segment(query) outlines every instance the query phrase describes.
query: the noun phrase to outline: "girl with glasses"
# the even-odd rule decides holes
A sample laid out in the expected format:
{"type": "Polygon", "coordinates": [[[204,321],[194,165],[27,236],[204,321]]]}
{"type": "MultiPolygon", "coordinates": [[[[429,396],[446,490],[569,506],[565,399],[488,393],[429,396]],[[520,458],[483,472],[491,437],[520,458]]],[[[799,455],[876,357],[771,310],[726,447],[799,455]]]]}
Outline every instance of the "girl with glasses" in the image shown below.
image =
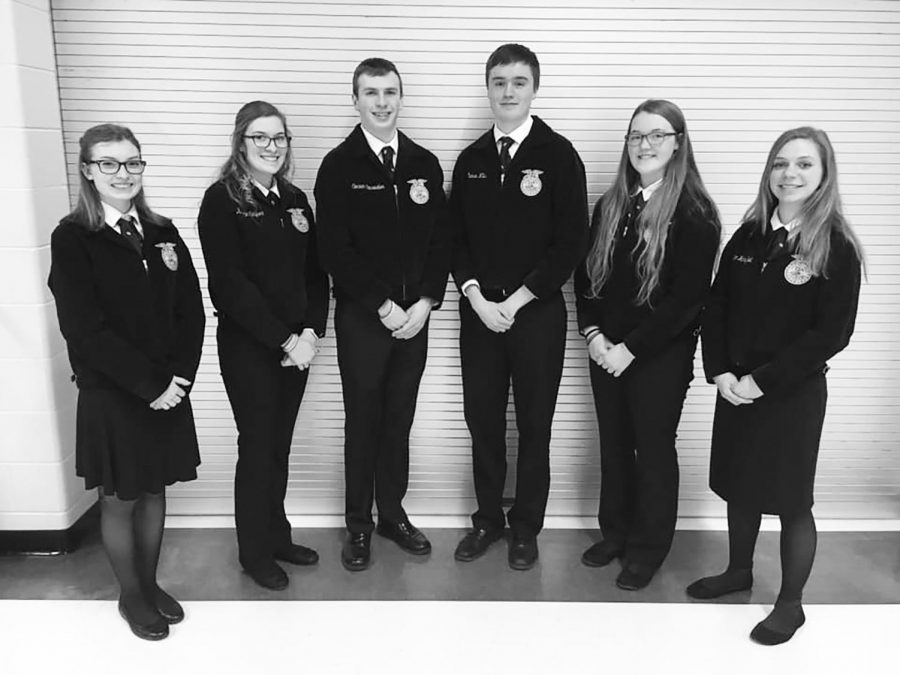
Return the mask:
{"type": "Polygon", "coordinates": [[[268,102],[252,101],[238,110],[231,138],[231,153],[221,169],[219,179],[205,192],[198,218],[199,233],[208,272],[210,297],[218,315],[217,342],[220,370],[238,430],[238,458],[235,476],[235,515],[240,563],[258,585],[277,591],[288,586],[288,577],[276,560],[304,566],[317,563],[317,552],[292,542],[290,525],[284,510],[291,443],[296,419],[319,337],[324,334],[328,305],[328,281],[318,262],[313,213],[304,193],[289,182],[292,160],[289,132],[284,114],[268,102]]]}
{"type": "Polygon", "coordinates": [[[780,516],[781,587],[772,612],[751,631],[751,638],[768,646],[788,641],[805,620],[800,599],[814,559],[817,535],[812,512],[815,470],[826,405],[826,361],[847,346],[855,324],[863,258],[861,244],[842,214],[833,147],[824,131],[803,126],[781,134],[770,151],[755,200],[723,252],[703,325],[703,358],[707,378],[717,386],[710,469],[710,487],[728,503],[729,563],[723,574],[700,579],[686,589],[691,598],[710,599],[751,588],[754,550],[762,513],[780,516]]]}
{"type": "Polygon", "coordinates": [[[575,287],[579,329],[586,342],[590,358],[589,367],[600,437],[601,485],[598,518],[603,538],[584,552],[582,563],[600,568],[621,557],[623,567],[615,582],[621,589],[639,590],[649,583],[670,549],[676,523],[679,475],[675,439],[684,399],[692,376],[700,312],[707,294],[721,230],[715,205],[703,185],[695,163],[683,113],[675,104],[665,100],[646,100],[632,113],[615,180],[593,210],[590,248],[584,264],[575,272],[575,287]]]}
{"type": "Polygon", "coordinates": [[[165,517],[165,487],[175,482],[194,480],[200,459],[189,395],[200,358],[205,320],[198,280],[189,252],[171,221],[150,210],[141,185],[144,166],[139,142],[128,128],[105,123],[88,129],[80,140],[80,192],[75,210],[63,219],[52,234],[49,285],[55,297],[60,328],[65,340],[78,391],[76,422],[76,472],[84,478],[86,488],[99,488],[102,540],[120,587],[118,609],[135,634],[150,641],[167,637],[170,625],[185,617],[180,604],[156,583],[165,517]]]}

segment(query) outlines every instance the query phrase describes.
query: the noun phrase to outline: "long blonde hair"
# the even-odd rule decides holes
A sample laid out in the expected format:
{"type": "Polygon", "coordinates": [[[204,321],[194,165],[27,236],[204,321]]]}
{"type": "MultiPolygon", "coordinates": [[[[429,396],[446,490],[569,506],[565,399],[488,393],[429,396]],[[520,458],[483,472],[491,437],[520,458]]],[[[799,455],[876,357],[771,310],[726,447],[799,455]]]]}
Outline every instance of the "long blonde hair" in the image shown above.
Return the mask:
{"type": "Polygon", "coordinates": [[[812,195],[805,200],[797,217],[799,224],[792,236],[796,236],[796,253],[807,262],[813,274],[827,278],[827,264],[831,247],[831,231],[837,231],[849,242],[864,268],[864,256],[861,243],[842,213],[842,205],[838,187],[835,153],[826,132],[816,128],[805,126],[784,131],[775,141],[769,153],[759,186],[757,197],[744,214],[743,221],[757,223],[763,235],[779,202],[770,189],[770,178],[775,158],[786,143],[798,139],[807,139],[817,147],[823,169],[822,180],[812,195]]]}
{"type": "MultiPolygon", "coordinates": [[[[632,254],[638,253],[636,264],[640,287],[634,304],[647,304],[660,283],[660,274],[664,261],[671,220],[681,198],[702,217],[721,229],[716,208],[705,188],[696,165],[684,115],[678,106],[667,100],[651,99],[643,102],[635,109],[629,121],[628,132],[634,119],[641,112],[660,115],[668,121],[677,135],[678,146],[666,167],[662,183],[636,220],[638,239],[632,254]]],[[[590,284],[589,297],[599,298],[603,287],[611,274],[618,226],[628,209],[631,196],[640,185],[640,174],[631,166],[627,145],[624,141],[616,178],[599,203],[599,217],[595,207],[594,219],[599,218],[596,236],[587,255],[586,266],[590,284]]]]}

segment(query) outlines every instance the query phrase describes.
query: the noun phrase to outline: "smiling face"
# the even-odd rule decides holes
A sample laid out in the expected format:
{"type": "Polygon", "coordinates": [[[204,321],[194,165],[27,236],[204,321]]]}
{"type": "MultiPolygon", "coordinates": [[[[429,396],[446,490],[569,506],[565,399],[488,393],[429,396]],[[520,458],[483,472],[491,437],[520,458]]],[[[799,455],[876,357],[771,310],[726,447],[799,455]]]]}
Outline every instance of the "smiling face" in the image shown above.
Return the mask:
{"type": "MultiPolygon", "coordinates": [[[[116,174],[105,174],[101,173],[97,164],[91,163],[82,166],[83,175],[94,184],[101,200],[123,213],[127,212],[131,207],[133,198],[139,193],[142,187],[142,174],[128,174],[124,166],[120,166],[116,174]]],[[[100,142],[92,146],[90,153],[91,161],[108,159],[123,163],[129,160],[141,160],[140,152],[134,144],[127,140],[100,142]]]]}
{"type": "Polygon", "coordinates": [[[359,115],[361,125],[370,133],[380,140],[386,143],[392,140],[396,132],[399,113],[402,107],[402,97],[400,80],[396,72],[390,72],[384,75],[370,75],[363,73],[359,75],[357,83],[357,92],[353,97],[353,104],[359,115]]]}
{"type": "Polygon", "coordinates": [[[257,147],[253,139],[245,137],[260,134],[271,138],[287,134],[280,118],[276,116],[259,117],[249,124],[244,134],[242,150],[247,160],[252,177],[258,182],[267,188],[271,186],[274,177],[284,164],[288,149],[276,147],[275,142],[271,140],[266,148],[257,147]]]}
{"type": "MultiPolygon", "coordinates": [[[[663,177],[667,167],[679,145],[676,136],[666,136],[659,145],[653,146],[647,137],[642,138],[639,144],[627,146],[630,163],[640,176],[642,186],[647,187],[663,177]]],[[[676,131],[669,121],[660,115],[643,111],[633,117],[629,130],[630,134],[638,133],[644,135],[657,131],[665,133],[672,133],[676,131]]]]}
{"type": "Polygon", "coordinates": [[[529,116],[532,102],[536,95],[531,67],[522,61],[495,66],[490,70],[487,80],[488,97],[495,123],[502,133],[508,133],[520,126],[529,116]]]}
{"type": "Polygon", "coordinates": [[[769,180],[769,188],[778,202],[779,217],[785,224],[797,216],[806,200],[814,193],[821,183],[824,175],[824,169],[818,147],[813,141],[805,138],[796,138],[784,144],[776,154],[770,169],[769,180]]]}

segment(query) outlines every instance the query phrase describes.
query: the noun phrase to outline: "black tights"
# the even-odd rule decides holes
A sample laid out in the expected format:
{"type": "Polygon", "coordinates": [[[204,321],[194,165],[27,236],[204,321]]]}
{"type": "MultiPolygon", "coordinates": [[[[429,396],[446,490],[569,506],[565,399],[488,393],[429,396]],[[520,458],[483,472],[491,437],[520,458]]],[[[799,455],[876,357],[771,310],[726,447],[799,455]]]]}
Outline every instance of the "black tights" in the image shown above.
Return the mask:
{"type": "Polygon", "coordinates": [[[159,591],[156,578],[162,540],[166,506],[164,489],[158,494],[144,494],[134,500],[121,500],[114,495],[107,495],[100,489],[101,517],[101,532],[103,543],[121,590],[120,599],[134,618],[141,623],[150,623],[157,619],[155,608],[155,597],[159,591]]]}
{"type": "MultiPolygon", "coordinates": [[[[811,509],[806,509],[798,513],[787,516],[780,516],[781,524],[780,547],[782,582],[776,605],[780,604],[799,605],[804,587],[808,579],[814,559],[817,543],[817,532],[811,509]]],[[[760,526],[761,516],[758,512],[743,510],[729,502],[728,509],[728,518],[730,557],[728,571],[751,570],[753,565],[753,554],[760,526]]]]}

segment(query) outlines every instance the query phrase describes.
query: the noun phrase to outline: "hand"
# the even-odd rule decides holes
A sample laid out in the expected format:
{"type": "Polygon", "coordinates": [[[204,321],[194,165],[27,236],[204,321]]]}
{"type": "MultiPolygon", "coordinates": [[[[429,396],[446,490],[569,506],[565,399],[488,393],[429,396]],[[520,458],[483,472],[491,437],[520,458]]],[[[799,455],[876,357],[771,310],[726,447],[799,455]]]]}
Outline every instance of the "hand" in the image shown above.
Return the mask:
{"type": "Polygon", "coordinates": [[[306,370],[315,356],[317,352],[315,345],[315,338],[311,336],[308,332],[304,331],[298,338],[290,351],[286,351],[281,363],[285,367],[295,366],[300,370],[306,370]]]}
{"type": "Polygon", "coordinates": [[[604,358],[608,351],[613,345],[601,332],[595,338],[594,336],[588,346],[589,356],[596,364],[602,366],[604,358]]]}
{"type": "Polygon", "coordinates": [[[748,374],[742,377],[732,388],[732,393],[745,399],[754,400],[763,396],[763,393],[756,383],[752,375],[748,374]]]}
{"type": "Polygon", "coordinates": [[[484,325],[492,331],[498,333],[503,333],[507,331],[512,327],[514,319],[505,315],[500,311],[499,304],[484,299],[479,288],[475,287],[467,291],[467,296],[473,309],[476,313],[484,325]]]}
{"type": "Polygon", "coordinates": [[[385,327],[393,333],[395,331],[401,328],[408,322],[409,318],[407,312],[391,300],[387,299],[379,309],[379,316],[380,320],[385,327]],[[382,314],[389,309],[388,313],[382,317],[382,314]]]}
{"type": "Polygon", "coordinates": [[[503,301],[497,304],[498,309],[502,316],[513,322],[518,311],[536,297],[527,287],[523,285],[503,301]]]}
{"type": "Polygon", "coordinates": [[[733,405],[737,406],[752,403],[752,399],[741,395],[734,390],[738,382],[737,376],[730,372],[726,372],[714,377],[713,380],[717,387],[719,394],[727,401],[733,405]]]}
{"type": "Polygon", "coordinates": [[[428,298],[421,298],[406,311],[408,319],[406,323],[400,329],[393,331],[392,336],[396,339],[407,340],[416,336],[422,329],[425,325],[432,309],[433,305],[432,299],[428,298]]]}
{"type": "Polygon", "coordinates": [[[630,351],[624,343],[618,343],[608,348],[599,365],[609,373],[615,377],[619,377],[631,364],[635,357],[630,351]]]}
{"type": "Polygon", "coordinates": [[[186,394],[185,390],[182,387],[191,385],[191,381],[176,375],[175,375],[166,389],[159,397],[149,404],[152,410],[168,410],[177,406],[186,394]]]}

